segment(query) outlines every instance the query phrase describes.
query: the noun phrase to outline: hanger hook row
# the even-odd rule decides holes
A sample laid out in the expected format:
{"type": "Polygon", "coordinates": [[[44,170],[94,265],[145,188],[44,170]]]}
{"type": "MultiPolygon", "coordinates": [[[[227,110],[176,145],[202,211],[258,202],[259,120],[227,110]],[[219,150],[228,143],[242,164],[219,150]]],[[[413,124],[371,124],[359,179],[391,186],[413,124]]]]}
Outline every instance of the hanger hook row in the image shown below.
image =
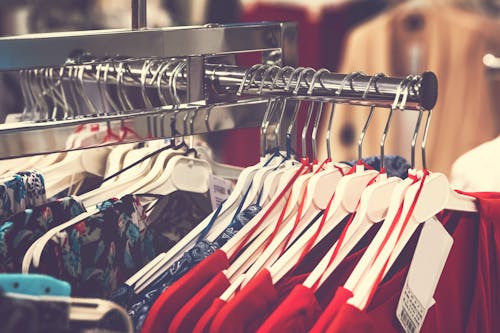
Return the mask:
{"type": "Polygon", "coordinates": [[[241,96],[245,88],[248,77],[252,75],[255,70],[260,68],[264,65],[260,64],[256,64],[246,70],[237,92],[236,94],[239,98],[241,96]]]}
{"type": "Polygon", "coordinates": [[[322,74],[327,73],[331,73],[331,71],[325,68],[322,68],[317,71],[314,74],[311,81],[310,85],[308,89],[307,94],[311,96],[314,90],[316,82],[319,80],[319,81],[322,85],[321,76],[322,74]]]}

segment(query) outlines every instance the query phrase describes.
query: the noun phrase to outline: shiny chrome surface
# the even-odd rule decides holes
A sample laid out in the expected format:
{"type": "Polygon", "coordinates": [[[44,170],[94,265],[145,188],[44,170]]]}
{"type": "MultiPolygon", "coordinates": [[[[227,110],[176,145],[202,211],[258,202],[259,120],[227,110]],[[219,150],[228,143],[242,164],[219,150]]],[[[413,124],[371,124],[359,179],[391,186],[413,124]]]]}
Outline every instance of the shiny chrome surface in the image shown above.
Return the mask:
{"type": "MultiPolygon", "coordinates": [[[[77,119],[37,123],[29,122],[21,122],[13,124],[0,124],[1,137],[0,144],[0,159],[54,152],[66,151],[65,147],[68,136],[76,131],[82,124],[99,124],[105,128],[108,120],[112,129],[118,131],[123,119],[127,127],[137,132],[140,138],[125,140],[119,143],[126,143],[162,138],[178,137],[184,135],[201,134],[239,128],[258,127],[262,121],[267,100],[256,99],[233,103],[225,103],[206,106],[183,105],[177,111],[170,108],[157,108],[147,112],[143,110],[135,110],[122,115],[104,116],[98,118],[92,117],[77,119]],[[152,133],[148,133],[148,120],[153,122],[152,133]],[[175,132],[170,128],[172,118],[175,123],[175,132]]],[[[103,143],[98,146],[112,145],[117,143],[103,143]]]]}
{"type": "MultiPolygon", "coordinates": [[[[296,39],[296,24],[288,23],[263,22],[257,23],[218,25],[209,27],[195,26],[140,30],[103,30],[38,34],[0,38],[0,70],[14,70],[31,68],[63,66],[68,59],[82,53],[88,53],[97,58],[122,56],[138,58],[149,58],[154,57],[163,58],[216,55],[228,54],[255,51],[267,51],[281,49],[283,41],[296,39]]],[[[292,63],[296,58],[296,52],[293,45],[288,45],[285,49],[285,64],[289,58],[292,63]]]]}

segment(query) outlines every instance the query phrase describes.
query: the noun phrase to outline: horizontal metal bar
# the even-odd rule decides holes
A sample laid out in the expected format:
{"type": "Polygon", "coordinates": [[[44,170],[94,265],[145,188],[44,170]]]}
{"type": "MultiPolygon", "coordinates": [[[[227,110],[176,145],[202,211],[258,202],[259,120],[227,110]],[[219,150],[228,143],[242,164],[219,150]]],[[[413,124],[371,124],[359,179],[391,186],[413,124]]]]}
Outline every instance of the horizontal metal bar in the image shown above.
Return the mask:
{"type": "MultiPolygon", "coordinates": [[[[261,124],[264,114],[267,100],[259,99],[254,99],[230,104],[226,103],[206,107],[202,106],[183,106],[175,112],[170,108],[159,108],[146,112],[139,110],[131,111],[126,114],[109,116],[83,118],[59,121],[34,123],[30,122],[23,122],[11,124],[0,124],[1,137],[0,144],[0,160],[10,158],[66,151],[66,142],[70,135],[84,124],[100,124],[100,126],[110,126],[115,131],[119,130],[123,121],[127,128],[134,130],[140,137],[127,139],[119,143],[139,142],[155,139],[176,137],[184,135],[195,135],[238,128],[246,128],[257,127],[261,124]],[[173,118],[175,122],[175,129],[173,132],[170,125],[173,118]],[[148,125],[152,125],[152,132],[148,133],[148,125]]],[[[102,144],[87,146],[82,148],[91,148],[118,144],[102,142],[102,144]]]]}
{"type": "MultiPolygon", "coordinates": [[[[355,75],[350,80],[347,74],[323,72],[318,80],[317,80],[310,96],[322,99],[361,105],[374,105],[380,107],[391,107],[405,78],[389,77],[380,77],[375,80],[369,75],[355,75]]],[[[230,100],[234,98],[248,68],[231,65],[213,64],[206,64],[204,77],[207,84],[212,85],[212,89],[207,90],[218,94],[218,100],[230,100]]],[[[406,106],[407,110],[433,109],[437,101],[438,83],[435,74],[431,72],[424,72],[410,84],[406,106]]],[[[271,78],[265,78],[262,91],[260,87],[262,82],[261,76],[257,75],[251,87],[245,90],[246,94],[254,95],[258,94],[267,95],[307,96],[312,74],[310,72],[307,79],[300,80],[297,91],[292,92],[297,85],[298,75],[292,76],[291,83],[288,82],[292,71],[288,71],[289,77],[277,80],[271,90],[271,78]]],[[[182,91],[187,89],[189,78],[189,70],[185,69],[177,75],[176,84],[176,89],[182,91]]],[[[124,80],[124,84],[139,86],[139,78],[143,72],[141,68],[131,66],[130,72],[135,78],[128,77],[128,80],[124,80]]],[[[144,86],[156,88],[156,82],[151,83],[149,79],[145,81],[149,82],[144,86]]],[[[116,69],[110,66],[109,73],[115,73],[116,69]]],[[[171,71],[167,71],[164,76],[172,75],[171,71]]],[[[111,84],[117,80],[110,80],[111,84]]],[[[91,70],[92,66],[86,66],[91,70]]],[[[251,80],[247,76],[247,82],[251,80]]]]}
{"type": "Polygon", "coordinates": [[[219,25],[207,27],[197,26],[150,29],[136,31],[128,30],[104,30],[38,34],[0,38],[0,70],[15,70],[39,67],[52,67],[64,65],[68,59],[82,53],[90,53],[93,57],[101,58],[121,56],[137,58],[149,58],[154,57],[165,58],[208,55],[217,55],[244,52],[269,50],[282,48],[281,37],[282,23],[268,22],[254,23],[219,25]]]}

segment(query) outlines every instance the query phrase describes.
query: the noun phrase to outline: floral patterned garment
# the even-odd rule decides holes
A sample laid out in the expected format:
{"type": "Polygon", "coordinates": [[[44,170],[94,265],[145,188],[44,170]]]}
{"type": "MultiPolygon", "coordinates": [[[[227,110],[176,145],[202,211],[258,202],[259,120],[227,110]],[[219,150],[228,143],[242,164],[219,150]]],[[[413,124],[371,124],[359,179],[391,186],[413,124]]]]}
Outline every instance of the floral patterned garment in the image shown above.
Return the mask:
{"type": "Polygon", "coordinates": [[[106,201],[99,206],[99,213],[93,215],[61,232],[47,244],[42,254],[40,265],[36,272],[48,274],[69,282],[72,286],[72,292],[73,296],[107,298],[113,289],[155,257],[152,232],[146,228],[146,217],[142,206],[137,198],[131,194],[119,199],[111,199],[106,201]]]}
{"type": "Polygon", "coordinates": [[[167,271],[163,274],[150,286],[138,295],[135,294],[133,288],[127,285],[123,285],[113,293],[111,299],[128,310],[129,315],[132,319],[136,331],[140,331],[150,308],[163,291],[180,278],[192,268],[220,248],[257,214],[262,208],[257,204],[253,204],[248,207],[236,215],[228,227],[213,242],[206,240],[201,240],[192,248],[184,253],[182,257],[170,266],[167,271]]]}
{"type": "Polygon", "coordinates": [[[45,185],[43,175],[38,171],[34,170],[18,172],[17,174],[0,184],[0,221],[4,221],[11,216],[15,214],[23,211],[27,208],[32,208],[40,205],[46,202],[45,185]]]}
{"type": "Polygon", "coordinates": [[[27,190],[27,195],[26,202],[27,208],[36,207],[41,205],[47,202],[45,185],[44,178],[41,172],[36,170],[31,170],[27,171],[20,172],[16,173],[23,178],[24,183],[27,190]]]}
{"type": "Polygon", "coordinates": [[[31,209],[27,209],[14,215],[5,222],[0,225],[0,272],[21,272],[21,267],[24,255],[29,247],[40,237],[46,232],[52,228],[65,222],[86,211],[82,203],[73,197],[65,197],[31,209]]]}
{"type": "Polygon", "coordinates": [[[18,212],[22,212],[26,207],[26,202],[27,192],[25,184],[22,177],[18,175],[15,175],[4,182],[0,184],[0,221],[3,221],[14,214],[18,212]]]}
{"type": "Polygon", "coordinates": [[[161,198],[155,205],[148,217],[148,225],[154,232],[155,241],[154,242],[156,253],[166,252],[203,220],[207,216],[211,213],[212,209],[209,193],[198,193],[183,191],[176,191],[161,198]]]}

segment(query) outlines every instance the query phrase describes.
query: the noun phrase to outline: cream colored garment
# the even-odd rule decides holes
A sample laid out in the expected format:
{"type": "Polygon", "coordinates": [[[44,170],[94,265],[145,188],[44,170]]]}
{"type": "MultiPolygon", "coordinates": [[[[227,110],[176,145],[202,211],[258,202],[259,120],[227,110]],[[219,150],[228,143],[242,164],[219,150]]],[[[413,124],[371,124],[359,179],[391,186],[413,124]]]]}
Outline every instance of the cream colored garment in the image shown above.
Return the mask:
{"type": "Polygon", "coordinates": [[[451,186],[455,189],[472,192],[485,191],[500,191],[500,153],[500,136],[495,139],[482,144],[458,158],[452,167],[451,174],[451,186]]]}
{"type": "MultiPolygon", "coordinates": [[[[438,102],[433,113],[427,148],[428,169],[448,173],[453,162],[462,154],[483,142],[493,139],[499,133],[500,125],[498,113],[494,111],[494,103],[490,94],[489,84],[481,58],[490,50],[500,55],[500,25],[481,16],[452,7],[438,6],[424,6],[418,7],[402,5],[368,22],[351,32],[348,38],[340,72],[364,71],[369,74],[383,72],[388,75],[403,77],[413,72],[417,73],[427,70],[433,71],[437,75],[439,82],[439,91],[438,102]],[[408,27],[413,25],[421,27],[415,31],[411,31],[408,27]]],[[[332,132],[333,154],[334,160],[350,160],[356,157],[356,145],[359,134],[370,109],[363,107],[336,105],[332,132]]],[[[395,114],[386,145],[386,154],[398,154],[409,157],[411,137],[417,113],[409,110],[409,116],[399,112],[395,114]]],[[[364,156],[380,154],[379,144],[389,110],[377,109],[367,134],[363,148],[364,156]]],[[[320,147],[319,151],[324,153],[325,149],[320,147]]],[[[324,127],[328,121],[322,121],[324,127]]],[[[419,149],[416,156],[420,157],[419,149]]],[[[324,139],[319,142],[324,145],[324,139]]],[[[326,128],[321,132],[325,134],[326,128]]]]}

